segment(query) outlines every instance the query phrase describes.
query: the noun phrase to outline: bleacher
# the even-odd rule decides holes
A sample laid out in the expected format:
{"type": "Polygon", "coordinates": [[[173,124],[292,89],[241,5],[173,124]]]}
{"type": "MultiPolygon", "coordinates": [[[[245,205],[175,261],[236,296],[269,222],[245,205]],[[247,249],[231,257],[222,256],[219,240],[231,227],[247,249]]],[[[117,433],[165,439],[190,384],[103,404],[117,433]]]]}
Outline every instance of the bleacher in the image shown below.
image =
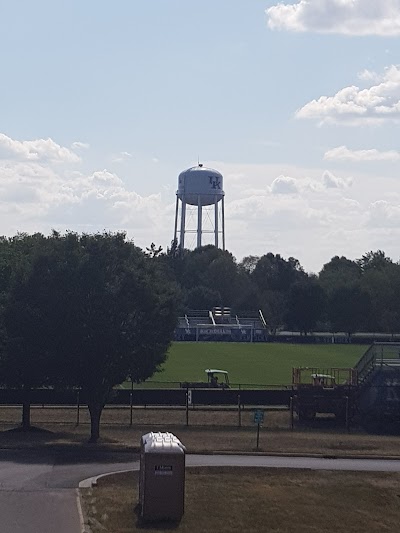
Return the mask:
{"type": "Polygon", "coordinates": [[[178,326],[175,332],[175,340],[188,341],[223,341],[246,342],[264,342],[268,340],[268,329],[264,319],[260,310],[257,314],[248,313],[242,316],[232,313],[231,307],[221,307],[214,307],[210,310],[188,310],[186,314],[179,318],[178,326]]]}

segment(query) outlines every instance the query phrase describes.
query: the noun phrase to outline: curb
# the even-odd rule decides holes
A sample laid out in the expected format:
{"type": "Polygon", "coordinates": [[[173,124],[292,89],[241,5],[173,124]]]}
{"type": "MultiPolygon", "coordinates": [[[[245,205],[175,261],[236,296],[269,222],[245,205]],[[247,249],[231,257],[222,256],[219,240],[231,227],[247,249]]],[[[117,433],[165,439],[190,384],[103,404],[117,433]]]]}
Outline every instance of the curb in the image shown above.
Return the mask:
{"type": "MultiPolygon", "coordinates": [[[[271,453],[249,452],[245,453],[225,452],[210,452],[212,453],[192,454],[188,453],[188,455],[230,455],[251,456],[282,457],[327,459],[332,460],[338,459],[359,460],[389,460],[400,461],[400,456],[388,456],[380,457],[376,456],[340,455],[316,454],[295,454],[271,453]]],[[[76,490],[91,488],[96,486],[99,479],[109,476],[122,473],[139,471],[140,467],[140,463],[138,461],[133,464],[133,467],[128,469],[110,472],[87,478],[79,482],[78,489],[76,490]]]]}
{"type": "Polygon", "coordinates": [[[92,531],[88,523],[88,518],[84,510],[82,503],[81,496],[79,489],[75,489],[76,493],[76,497],[78,513],[79,517],[81,532],[82,533],[92,533],[92,531]]]}
{"type": "MultiPolygon", "coordinates": [[[[325,459],[357,459],[380,460],[400,460],[400,455],[386,455],[343,453],[336,454],[300,452],[252,451],[225,450],[198,450],[194,451],[187,451],[187,455],[232,455],[255,456],[290,457],[322,458],[325,459]]],[[[137,446],[121,448],[109,446],[99,447],[95,445],[81,446],[82,445],[72,446],[65,445],[55,446],[47,446],[0,446],[0,451],[9,451],[43,453],[53,452],[59,454],[79,453],[83,456],[89,453],[92,458],[94,454],[115,454],[113,455],[123,454],[138,455],[141,449],[137,446]]]]}
{"type": "Polygon", "coordinates": [[[133,468],[117,471],[110,472],[91,477],[83,480],[79,482],[78,488],[77,490],[85,489],[94,487],[96,486],[99,479],[113,475],[118,474],[122,474],[122,473],[139,471],[139,463],[137,462],[133,467],[133,468]]]}

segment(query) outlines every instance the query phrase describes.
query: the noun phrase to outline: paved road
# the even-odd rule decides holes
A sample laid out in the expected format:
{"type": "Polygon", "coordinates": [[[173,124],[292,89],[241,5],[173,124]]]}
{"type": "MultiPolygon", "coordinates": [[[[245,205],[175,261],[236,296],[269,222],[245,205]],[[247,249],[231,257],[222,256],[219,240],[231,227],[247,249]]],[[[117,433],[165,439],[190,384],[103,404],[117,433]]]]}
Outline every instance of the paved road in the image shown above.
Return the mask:
{"type": "Polygon", "coordinates": [[[309,469],[316,470],[342,470],[365,471],[377,471],[382,472],[387,471],[396,472],[400,472],[400,460],[360,459],[326,459],[322,458],[290,457],[256,456],[224,455],[188,455],[186,463],[189,466],[237,466],[258,467],[281,468],[309,469]]]}
{"type": "Polygon", "coordinates": [[[80,533],[81,529],[76,499],[76,488],[82,479],[102,473],[106,471],[123,469],[132,467],[132,462],[126,462],[126,454],[119,458],[108,455],[99,456],[94,459],[88,455],[66,454],[68,455],[52,454],[45,455],[31,452],[22,451],[0,450],[0,533],[80,533]],[[122,459],[122,467],[118,465],[122,459]]]}
{"type": "MultiPolygon", "coordinates": [[[[129,462],[126,454],[115,455],[107,454],[54,454],[43,455],[38,453],[22,451],[0,450],[0,499],[1,533],[80,533],[80,525],[76,502],[76,488],[81,480],[109,472],[138,468],[137,458],[133,456],[129,462]]],[[[187,466],[241,466],[338,470],[379,471],[391,471],[400,472],[400,461],[390,460],[331,459],[254,456],[217,455],[187,455],[187,466]]]]}

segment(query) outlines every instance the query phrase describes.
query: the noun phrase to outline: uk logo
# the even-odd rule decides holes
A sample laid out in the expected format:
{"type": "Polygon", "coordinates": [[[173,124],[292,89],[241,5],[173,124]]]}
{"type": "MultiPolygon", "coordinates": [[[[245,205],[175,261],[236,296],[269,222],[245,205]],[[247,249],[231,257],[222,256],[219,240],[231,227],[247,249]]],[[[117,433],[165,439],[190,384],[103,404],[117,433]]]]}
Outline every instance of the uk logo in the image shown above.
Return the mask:
{"type": "Polygon", "coordinates": [[[209,176],[209,182],[211,186],[214,190],[221,190],[221,187],[220,178],[216,176],[209,176]]]}

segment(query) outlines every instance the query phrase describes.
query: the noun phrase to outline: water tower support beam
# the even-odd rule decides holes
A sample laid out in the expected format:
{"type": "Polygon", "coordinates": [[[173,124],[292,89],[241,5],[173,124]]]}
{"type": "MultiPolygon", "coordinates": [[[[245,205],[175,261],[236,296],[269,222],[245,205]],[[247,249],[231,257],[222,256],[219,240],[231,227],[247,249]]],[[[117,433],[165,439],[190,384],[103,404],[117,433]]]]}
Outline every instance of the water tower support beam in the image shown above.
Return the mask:
{"type": "Polygon", "coordinates": [[[199,194],[198,199],[198,214],[197,233],[197,248],[201,247],[202,239],[202,209],[201,198],[199,194]]]}
{"type": "Polygon", "coordinates": [[[225,250],[225,216],[224,199],[224,195],[222,198],[222,249],[225,250]]]}
{"type": "Polygon", "coordinates": [[[219,197],[215,196],[214,203],[214,209],[215,221],[214,225],[215,239],[215,247],[218,248],[218,234],[219,230],[218,225],[218,198],[219,197]]]}
{"type": "Polygon", "coordinates": [[[179,202],[179,198],[177,194],[176,202],[175,219],[174,236],[174,242],[178,243],[177,242],[177,234],[178,216],[179,202]]]}
{"type": "Polygon", "coordinates": [[[185,200],[182,199],[181,206],[181,220],[180,239],[180,246],[182,252],[184,248],[185,231],[185,227],[186,209],[186,204],[185,200]]]}

